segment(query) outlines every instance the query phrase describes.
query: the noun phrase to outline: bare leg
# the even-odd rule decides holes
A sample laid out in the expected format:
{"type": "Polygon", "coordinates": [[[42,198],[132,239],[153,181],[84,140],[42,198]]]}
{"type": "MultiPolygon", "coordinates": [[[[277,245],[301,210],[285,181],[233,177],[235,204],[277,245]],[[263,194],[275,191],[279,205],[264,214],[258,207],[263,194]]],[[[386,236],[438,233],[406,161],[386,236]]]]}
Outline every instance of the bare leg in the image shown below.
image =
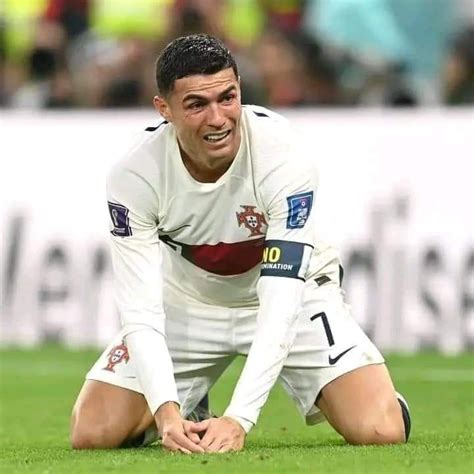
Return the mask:
{"type": "Polygon", "coordinates": [[[343,436],[349,444],[389,444],[405,442],[405,427],[401,409],[389,374],[385,364],[365,366],[345,374],[326,385],[318,402],[319,407],[335,430],[343,436]]]}
{"type": "Polygon", "coordinates": [[[116,448],[129,444],[135,439],[144,433],[146,429],[154,424],[154,420],[143,395],[133,391],[95,380],[86,380],[83,386],[73,409],[71,420],[71,444],[74,449],[87,449],[116,448]]]}

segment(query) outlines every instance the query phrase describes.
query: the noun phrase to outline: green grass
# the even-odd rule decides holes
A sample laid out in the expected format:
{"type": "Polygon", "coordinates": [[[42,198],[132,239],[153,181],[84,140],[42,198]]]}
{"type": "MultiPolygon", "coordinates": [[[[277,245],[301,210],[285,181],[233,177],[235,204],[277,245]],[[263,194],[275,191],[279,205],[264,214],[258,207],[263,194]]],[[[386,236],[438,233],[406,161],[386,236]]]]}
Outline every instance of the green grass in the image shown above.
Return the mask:
{"type": "MultiPolygon", "coordinates": [[[[86,371],[98,356],[95,351],[67,352],[57,347],[47,347],[36,351],[0,350],[0,472],[5,473],[164,473],[237,473],[242,474],[265,473],[398,473],[474,473],[473,437],[474,425],[474,358],[472,354],[449,358],[433,354],[421,354],[414,357],[392,356],[387,359],[398,390],[406,396],[411,408],[413,427],[411,441],[406,445],[375,447],[353,447],[345,445],[338,435],[326,424],[307,428],[282,389],[278,387],[273,391],[257,426],[250,434],[244,452],[221,455],[186,456],[168,454],[159,445],[141,449],[72,452],[68,444],[69,413],[86,371]]],[[[225,408],[242,363],[238,361],[224,375],[211,394],[212,408],[219,413],[225,408]]]]}

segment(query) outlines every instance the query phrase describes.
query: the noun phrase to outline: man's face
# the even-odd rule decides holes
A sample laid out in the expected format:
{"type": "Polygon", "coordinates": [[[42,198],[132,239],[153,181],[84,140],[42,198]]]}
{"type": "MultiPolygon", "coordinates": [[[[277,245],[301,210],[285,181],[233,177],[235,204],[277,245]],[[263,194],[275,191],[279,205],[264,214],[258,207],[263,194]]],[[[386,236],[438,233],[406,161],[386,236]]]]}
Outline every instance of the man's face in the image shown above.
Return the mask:
{"type": "Polygon", "coordinates": [[[194,75],[175,80],[173,91],[165,98],[155,96],[154,105],[164,118],[173,124],[177,132],[178,139],[181,147],[191,160],[203,161],[212,167],[217,167],[221,164],[233,159],[236,155],[240,144],[240,133],[241,99],[239,82],[232,68],[228,68],[211,75],[194,75]]]}

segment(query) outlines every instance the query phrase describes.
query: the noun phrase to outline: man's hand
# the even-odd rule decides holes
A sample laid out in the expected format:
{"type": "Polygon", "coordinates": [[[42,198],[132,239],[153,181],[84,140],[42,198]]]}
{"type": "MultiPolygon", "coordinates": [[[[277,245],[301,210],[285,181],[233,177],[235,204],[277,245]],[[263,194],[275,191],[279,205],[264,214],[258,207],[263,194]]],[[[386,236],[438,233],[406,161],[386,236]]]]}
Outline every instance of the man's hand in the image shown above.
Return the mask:
{"type": "Polygon", "coordinates": [[[208,419],[196,424],[195,429],[199,430],[199,432],[205,431],[205,434],[199,444],[206,452],[221,452],[238,451],[242,449],[244,445],[246,433],[242,426],[237,421],[232,418],[223,416],[223,417],[208,419]]]}
{"type": "Polygon", "coordinates": [[[162,445],[167,449],[171,451],[179,451],[187,454],[204,452],[204,448],[199,445],[200,441],[199,433],[203,430],[196,423],[183,419],[176,404],[172,402],[167,402],[160,407],[155,414],[155,419],[159,433],[162,439],[162,445]]]}

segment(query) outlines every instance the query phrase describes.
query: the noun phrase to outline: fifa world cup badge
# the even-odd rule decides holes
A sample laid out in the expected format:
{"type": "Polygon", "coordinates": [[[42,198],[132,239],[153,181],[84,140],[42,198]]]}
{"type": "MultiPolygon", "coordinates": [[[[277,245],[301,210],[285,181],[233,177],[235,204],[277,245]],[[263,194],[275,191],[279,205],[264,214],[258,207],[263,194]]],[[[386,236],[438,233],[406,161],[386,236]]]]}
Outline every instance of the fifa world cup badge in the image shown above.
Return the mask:
{"type": "Polygon", "coordinates": [[[299,229],[304,227],[309,217],[311,211],[313,200],[313,192],[303,193],[287,197],[288,209],[287,225],[287,229],[299,229]]]}
{"type": "Polygon", "coordinates": [[[108,362],[107,366],[102,369],[108,371],[115,372],[114,367],[123,361],[127,363],[130,359],[127,347],[126,346],[123,340],[121,344],[113,347],[108,354],[108,362]]]}

